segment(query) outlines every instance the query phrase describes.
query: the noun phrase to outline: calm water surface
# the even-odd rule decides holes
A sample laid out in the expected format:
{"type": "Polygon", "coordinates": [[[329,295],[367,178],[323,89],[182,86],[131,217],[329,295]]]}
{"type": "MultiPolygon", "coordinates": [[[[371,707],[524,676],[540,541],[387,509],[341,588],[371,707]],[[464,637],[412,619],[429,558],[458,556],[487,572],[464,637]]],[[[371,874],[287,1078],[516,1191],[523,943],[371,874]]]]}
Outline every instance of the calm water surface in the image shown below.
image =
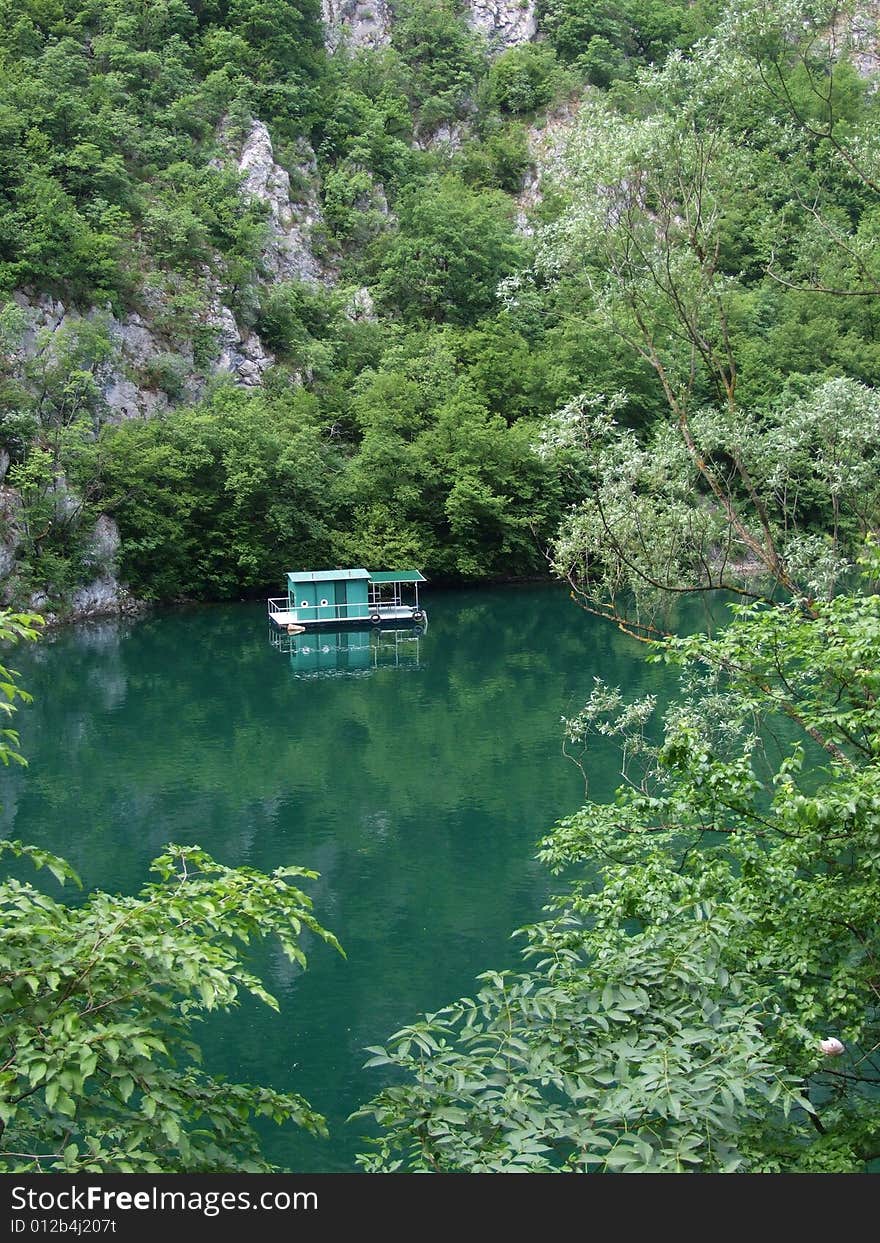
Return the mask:
{"type": "MultiPolygon", "coordinates": [[[[208,1063],[229,1076],[301,1091],[328,1119],[332,1137],[324,1142],[291,1131],[267,1133],[267,1153],[278,1165],[305,1171],[351,1170],[365,1126],[344,1119],[382,1085],[378,1072],[364,1070],[364,1046],[380,1043],[399,1026],[472,990],[477,972],[516,963],[512,929],[537,917],[552,881],[533,857],[537,838],[583,800],[583,777],[561,753],[561,716],[577,712],[597,676],[637,693],[666,691],[670,671],[643,663],[638,645],[580,611],[559,587],[537,587],[425,593],[430,625],[423,637],[348,639],[339,651],[333,635],[288,652],[270,643],[262,605],[248,604],[165,613],[134,622],[101,622],[63,630],[13,659],[36,701],[20,711],[18,723],[29,769],[2,774],[3,831],[69,857],[88,887],[133,892],[146,880],[150,862],[167,842],[197,843],[223,862],[266,868],[295,863],[321,872],[310,888],[317,916],[343,942],[346,960],[322,943],[308,943],[309,970],[302,974],[271,946],[259,953],[258,965],[281,1004],[281,1014],[251,1002],[201,1029],[208,1063]]],[[[617,781],[611,749],[591,770],[591,796],[608,795],[617,781]]]]}

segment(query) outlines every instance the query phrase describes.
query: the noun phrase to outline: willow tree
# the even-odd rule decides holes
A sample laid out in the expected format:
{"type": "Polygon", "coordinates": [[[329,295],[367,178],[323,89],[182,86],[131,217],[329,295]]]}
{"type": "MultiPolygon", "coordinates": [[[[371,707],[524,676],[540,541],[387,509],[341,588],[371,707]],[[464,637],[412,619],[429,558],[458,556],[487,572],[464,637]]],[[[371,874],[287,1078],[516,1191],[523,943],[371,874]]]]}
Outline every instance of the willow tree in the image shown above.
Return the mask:
{"type": "Polygon", "coordinates": [[[563,525],[555,560],[585,606],[643,636],[655,633],[658,601],[684,593],[728,590],[753,598],[798,597],[809,610],[817,597],[833,593],[852,568],[854,551],[877,520],[876,400],[862,385],[830,382],[821,359],[798,376],[784,375],[762,402],[740,400],[744,377],[748,393],[757,387],[748,370],[767,287],[876,294],[864,253],[877,206],[866,134],[877,108],[867,86],[849,66],[844,49],[828,36],[830,13],[814,14],[804,34],[804,6],[787,6],[784,23],[763,21],[755,4],[733,9],[718,38],[703,44],[692,58],[672,57],[662,70],[643,73],[629,101],[591,95],[583,106],[559,180],[566,207],[544,234],[537,267],[545,280],[564,275],[582,282],[585,299],[653,371],[665,399],[667,418],[638,436],[623,435],[613,422],[616,394],[587,393],[547,424],[543,452],[575,447],[590,484],[583,502],[563,525]],[[814,89],[823,64],[829,81],[824,95],[814,89]],[[832,231],[819,262],[817,232],[832,231]]]}

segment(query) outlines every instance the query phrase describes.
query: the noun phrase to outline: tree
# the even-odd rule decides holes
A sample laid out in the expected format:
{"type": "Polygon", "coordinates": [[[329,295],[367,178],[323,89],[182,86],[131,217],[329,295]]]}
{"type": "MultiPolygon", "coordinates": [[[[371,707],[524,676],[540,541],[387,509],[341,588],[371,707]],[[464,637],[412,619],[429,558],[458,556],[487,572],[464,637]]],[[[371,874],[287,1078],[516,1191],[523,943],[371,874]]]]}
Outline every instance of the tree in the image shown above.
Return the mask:
{"type": "Polygon", "coordinates": [[[480,38],[467,28],[449,0],[403,0],[395,8],[395,19],[391,33],[392,46],[399,54],[409,72],[408,92],[413,108],[418,110],[422,125],[427,129],[464,113],[482,65],[480,38]]]}
{"type": "Polygon", "coordinates": [[[556,61],[551,49],[542,44],[525,44],[508,49],[494,60],[489,73],[489,81],[493,96],[501,110],[512,113],[529,112],[548,103],[553,95],[553,75],[556,68],[556,61]]]}
{"type": "Polygon", "coordinates": [[[525,252],[521,241],[514,236],[511,201],[501,192],[472,190],[454,176],[445,176],[426,182],[400,203],[400,233],[389,246],[384,257],[379,286],[383,300],[412,322],[421,318],[459,324],[471,323],[494,306],[498,282],[512,271],[525,252]]]}
{"type": "MultiPolygon", "coordinates": [[[[337,941],[313,917],[311,900],[297,885],[317,875],[297,867],[280,867],[270,874],[219,865],[197,846],[171,846],[152,865],[158,879],[133,898],[94,892],[82,904],[66,905],[11,875],[0,886],[0,1167],[5,1171],[266,1171],[253,1121],[263,1117],[325,1134],[324,1120],[295,1092],[222,1081],[202,1068],[199,1048],[192,1038],[193,1024],[205,1013],[234,1007],[248,993],[277,1009],[277,1003],[247,965],[245,947],[256,938],[275,936],[288,959],[305,966],[300,934],[307,930],[339,949],[337,941]]],[[[43,849],[4,840],[1,852],[50,871],[61,882],[78,879],[68,864],[43,849]]],[[[38,618],[0,613],[0,640],[33,640],[38,618]]],[[[25,695],[8,669],[0,669],[1,706],[8,716],[25,695]]],[[[0,759],[21,761],[16,733],[6,728],[0,735],[0,759]]]]}
{"type": "Polygon", "coordinates": [[[683,667],[682,693],[652,735],[653,701],[628,704],[617,690],[600,685],[567,732],[580,745],[596,734],[616,736],[624,747],[624,781],[613,804],[591,803],[556,826],[540,852],[552,869],[580,876],[552,902],[546,921],[525,930],[527,965],[522,971],[482,975],[480,992],[403,1029],[371,1061],[404,1073],[355,1116],[374,1118],[384,1130],[365,1168],[446,1171],[860,1171],[880,1152],[877,1048],[878,855],[880,596],[840,596],[807,617],[794,606],[741,605],[715,640],[702,635],[670,641],[656,655],[683,667]]]}
{"type": "Polygon", "coordinates": [[[713,17],[713,4],[699,0],[694,4],[675,2],[659,3],[655,0],[626,0],[622,3],[611,4],[601,0],[547,0],[540,6],[541,26],[562,58],[575,61],[581,68],[594,71],[606,56],[615,69],[607,78],[590,76],[597,85],[607,85],[611,77],[627,76],[637,64],[660,63],[671,49],[688,45],[705,32],[713,17]]]}
{"type": "MultiPolygon", "coordinates": [[[[822,406],[833,391],[840,405],[825,418],[825,433],[836,418],[846,427],[855,390],[821,383],[847,365],[849,354],[832,359],[820,353],[799,365],[792,358],[788,375],[777,368],[775,389],[748,371],[765,363],[770,351],[755,348],[776,305],[767,303],[767,288],[780,285],[780,250],[788,263],[786,282],[801,295],[795,272],[805,273],[818,231],[849,210],[864,215],[869,179],[856,157],[863,150],[862,131],[874,108],[867,86],[838,66],[837,76],[851,91],[829,88],[827,95],[811,95],[812,121],[799,129],[779,127],[778,94],[793,100],[799,70],[797,26],[789,12],[786,28],[793,37],[785,65],[775,62],[777,93],[767,92],[767,64],[730,50],[722,35],[698,48],[690,60],[672,56],[663,69],[640,75],[638,97],[618,107],[609,97],[589,98],[562,178],[568,203],[560,218],[545,233],[538,265],[545,275],[579,274],[589,304],[654,372],[665,397],[666,418],[624,449],[619,443],[609,456],[597,447],[607,440],[595,419],[590,422],[593,483],[580,515],[567,525],[556,559],[584,605],[643,634],[655,621],[641,606],[654,593],[755,590],[769,598],[780,592],[803,599],[834,590],[852,567],[860,536],[877,523],[874,483],[851,540],[844,524],[826,518],[841,498],[817,494],[817,478],[796,448],[791,463],[779,458],[785,444],[798,440],[806,406],[822,406]],[[829,145],[835,168],[844,168],[835,203],[823,176],[829,145]],[[784,205],[791,179],[801,182],[794,212],[784,205]],[[779,466],[785,482],[780,492],[770,480],[779,466]],[[627,591],[637,600],[634,618],[624,603],[627,591]],[[800,243],[800,226],[806,220],[808,241],[800,243]],[[744,384],[752,403],[740,400],[744,384]]],[[[852,283],[860,276],[871,294],[858,253],[868,240],[848,248],[852,283]]],[[[836,260],[847,251],[845,226],[837,226],[836,260]]],[[[598,392],[587,393],[582,408],[601,406],[598,392]]],[[[824,294],[831,292],[828,278],[812,286],[824,294]]],[[[782,39],[772,46],[778,58],[789,44],[782,39]]],[[[576,403],[562,415],[570,426],[576,403]]],[[[834,336],[824,325],[816,337],[834,336]]]]}
{"type": "Polygon", "coordinates": [[[164,421],[131,422],[107,429],[82,464],[83,482],[91,479],[100,490],[102,507],[117,516],[124,541],[122,571],[135,591],[154,598],[237,594],[273,582],[284,564],[319,563],[327,557],[334,498],[332,449],[323,438],[316,417],[314,398],[302,390],[287,390],[274,400],[259,393],[249,394],[230,385],[218,389],[203,407],[173,411],[164,421]]]}
{"type": "Polygon", "coordinates": [[[543,425],[542,453],[577,474],[586,495],[563,521],[554,546],[554,564],[586,609],[616,621],[637,637],[650,636],[665,624],[670,600],[716,590],[754,599],[779,598],[779,587],[800,598],[808,611],[816,598],[832,596],[850,577],[855,553],[875,526],[880,508],[880,397],[875,390],[843,378],[808,386],[803,396],[781,398],[762,419],[742,409],[704,408],[688,416],[686,437],[678,425],[661,422],[646,436],[620,426],[614,415],[622,400],[580,398],[543,425]],[[687,437],[700,450],[696,462],[687,437]],[[716,489],[705,488],[709,471],[716,489]]]}

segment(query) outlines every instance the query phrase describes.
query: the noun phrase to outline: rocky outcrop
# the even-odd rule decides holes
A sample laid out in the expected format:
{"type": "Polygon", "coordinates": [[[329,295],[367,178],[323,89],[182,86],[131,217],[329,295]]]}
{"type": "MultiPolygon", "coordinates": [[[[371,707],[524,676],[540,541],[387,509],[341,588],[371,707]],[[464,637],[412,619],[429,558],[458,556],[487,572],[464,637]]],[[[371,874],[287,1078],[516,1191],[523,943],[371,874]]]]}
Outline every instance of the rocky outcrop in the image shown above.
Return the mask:
{"type": "Polygon", "coordinates": [[[532,40],[538,31],[534,0],[468,0],[467,22],[470,27],[486,36],[490,51],[498,53],[512,47],[532,40]]]}
{"type": "MultiPolygon", "coordinates": [[[[394,17],[392,7],[387,0],[322,0],[322,15],[325,33],[325,46],[330,53],[344,47],[350,50],[379,48],[390,43],[394,17]]],[[[490,52],[497,53],[535,38],[537,31],[535,0],[465,0],[465,20],[472,30],[485,35],[490,52]]]]}
{"type": "MultiPolygon", "coordinates": [[[[110,357],[95,368],[94,375],[100,391],[101,417],[111,421],[155,415],[178,403],[199,400],[210,377],[225,373],[242,386],[257,386],[275,360],[254,331],[242,324],[224,300],[222,285],[215,272],[205,269],[202,275],[203,307],[197,327],[213,344],[212,352],[205,351],[203,339],[200,357],[196,358],[189,330],[167,323],[167,305],[175,290],[173,273],[152,274],[138,294],[140,309],[120,317],[98,307],[82,312],[51,296],[19,292],[14,299],[26,313],[27,323],[22,346],[22,362],[44,349],[51,351],[53,335],[85,321],[102,320],[111,344],[110,357]]],[[[262,122],[254,120],[235,144],[221,127],[220,139],[241,175],[243,193],[263,203],[267,210],[268,238],[261,257],[265,278],[271,281],[292,280],[329,284],[337,278],[333,267],[319,258],[315,250],[324,226],[315,156],[306,142],[299,147],[299,162],[288,171],[276,162],[268,129],[262,122]]]]}
{"type": "Polygon", "coordinates": [[[849,34],[851,56],[858,73],[865,78],[875,77],[880,71],[880,4],[873,3],[859,6],[851,18],[849,34]]]}
{"type": "Polygon", "coordinates": [[[102,395],[112,422],[134,417],[148,417],[163,411],[169,407],[169,398],[165,391],[146,382],[151,364],[166,351],[138,313],[133,313],[121,321],[111,317],[109,325],[111,339],[116,347],[116,363],[109,368],[102,387],[102,395]]]}
{"type": "Polygon", "coordinates": [[[325,32],[325,45],[328,51],[334,51],[343,46],[353,50],[361,48],[377,48],[389,44],[392,21],[392,12],[386,0],[322,0],[322,15],[325,32]]]}
{"type": "Polygon", "coordinates": [[[75,331],[80,323],[100,320],[105,325],[111,346],[111,356],[95,368],[95,378],[99,391],[102,421],[119,422],[132,417],[149,417],[167,410],[171,404],[199,399],[210,376],[225,373],[244,386],[258,385],[274,358],[265,348],[256,333],[240,327],[231,310],[220,301],[219,284],[209,282],[205,326],[215,334],[215,353],[203,367],[197,366],[190,341],[167,338],[139,313],[133,312],[121,318],[95,307],[83,313],[47,295],[34,297],[18,292],[14,300],[27,314],[28,323],[22,342],[22,358],[33,357],[38,349],[52,350],[52,336],[63,329],[75,331]]]}
{"type": "Polygon", "coordinates": [[[580,102],[578,97],[573,96],[547,113],[543,120],[529,127],[527,132],[530,160],[523,179],[522,187],[516,198],[517,206],[516,222],[518,231],[525,236],[533,235],[532,213],[542,200],[544,185],[562,164],[578,111],[580,102]]]}
{"type": "MultiPolygon", "coordinates": [[[[377,49],[390,43],[394,17],[392,6],[385,0],[322,0],[322,16],[325,33],[325,47],[331,52],[343,47],[353,51],[362,48],[377,49]]],[[[537,31],[535,0],[465,0],[465,19],[470,28],[486,36],[490,52],[497,53],[535,38],[537,31]]]]}
{"type": "MultiPolygon", "coordinates": [[[[0,491],[0,599],[6,605],[21,601],[26,596],[25,607],[41,614],[49,625],[62,621],[136,613],[144,607],[119,580],[118,560],[121,542],[117,525],[109,515],[101,513],[86,539],[83,560],[90,577],[88,581],[68,595],[61,610],[56,613],[55,606],[46,591],[36,591],[29,596],[23,590],[16,571],[17,552],[23,537],[20,525],[21,499],[15,489],[3,487],[0,491]]],[[[61,477],[56,492],[56,508],[68,513],[79,506],[79,501],[61,477]]]]}
{"type": "Polygon", "coordinates": [[[472,134],[471,126],[465,121],[452,120],[454,121],[444,122],[429,131],[416,133],[413,140],[416,147],[424,151],[432,151],[447,155],[453,155],[461,149],[464,143],[472,134]]]}
{"type": "Polygon", "coordinates": [[[218,335],[219,352],[214,365],[215,374],[225,372],[236,378],[237,382],[246,387],[260,386],[265,371],[274,363],[274,357],[263,345],[258,335],[254,332],[242,331],[229,308],[220,306],[211,323],[218,335]]]}
{"type": "Polygon", "coordinates": [[[117,567],[117,561],[121,546],[120,534],[116,523],[108,514],[102,514],[98,517],[88,542],[86,552],[86,560],[95,569],[105,574],[115,574],[117,567]]]}
{"type": "MultiPolygon", "coordinates": [[[[135,601],[114,576],[94,580],[87,585],[76,590],[71,597],[69,609],[65,610],[64,620],[83,620],[95,617],[119,615],[127,615],[140,611],[143,606],[140,602],[135,601]]],[[[53,614],[52,620],[56,620],[53,614]]]]}
{"type": "Polygon", "coordinates": [[[269,237],[263,252],[263,263],[269,277],[275,280],[301,280],[312,284],[331,283],[335,275],[331,267],[323,263],[315,254],[315,238],[324,225],[319,193],[319,178],[314,153],[306,143],[301,144],[299,161],[294,170],[294,190],[291,189],[291,175],[275,161],[273,145],[266,125],[260,121],[253,121],[236,157],[237,167],[242,176],[242,188],[244,193],[267,206],[269,237]]]}
{"type": "Polygon", "coordinates": [[[49,600],[43,592],[33,596],[30,601],[31,607],[44,614],[48,624],[64,621],[133,614],[144,608],[143,602],[136,600],[119,580],[118,558],[122,542],[116,522],[108,514],[100,514],[86,541],[83,559],[92,576],[89,581],[73,591],[65,603],[63,610],[57,614],[49,609],[49,600]]]}
{"type": "Polygon", "coordinates": [[[376,322],[376,316],[374,300],[367,286],[361,286],[353,291],[345,304],[344,313],[351,322],[376,322]]]}

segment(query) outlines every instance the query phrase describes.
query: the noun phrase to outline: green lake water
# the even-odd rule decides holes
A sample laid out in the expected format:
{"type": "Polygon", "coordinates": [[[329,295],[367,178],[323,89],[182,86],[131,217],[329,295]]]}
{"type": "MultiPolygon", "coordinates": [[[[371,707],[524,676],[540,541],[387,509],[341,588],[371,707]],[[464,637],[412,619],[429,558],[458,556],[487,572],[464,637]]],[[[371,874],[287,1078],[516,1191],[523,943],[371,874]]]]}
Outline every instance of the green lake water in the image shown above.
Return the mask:
{"type": "MultiPolygon", "coordinates": [[[[3,832],[50,848],[73,862],[87,887],[133,892],[146,880],[150,861],[168,841],[200,844],[222,862],[266,868],[297,863],[321,873],[309,886],[318,919],[340,937],[347,959],[320,942],[309,942],[309,971],[299,972],[272,945],[258,952],[256,963],[281,1004],[281,1014],[252,1002],[201,1027],[209,1067],[231,1077],[300,1090],[329,1121],[330,1140],[316,1140],[292,1130],[266,1132],[266,1152],[280,1166],[305,1171],[352,1170],[364,1127],[344,1120],[383,1083],[378,1072],[364,1070],[364,1046],[381,1043],[399,1026],[472,990],[477,972],[516,964],[513,928],[537,918],[553,882],[534,858],[536,839],[583,800],[584,777],[562,754],[561,716],[578,711],[597,676],[637,694],[666,691],[672,676],[664,667],[644,664],[640,646],[582,612],[558,586],[426,592],[428,633],[325,635],[272,645],[262,603],[163,612],[135,621],[103,621],[60,630],[12,659],[35,701],[19,711],[17,724],[30,767],[0,776],[3,832]]],[[[616,784],[615,753],[609,748],[590,769],[590,795],[607,796],[616,784]]]]}

